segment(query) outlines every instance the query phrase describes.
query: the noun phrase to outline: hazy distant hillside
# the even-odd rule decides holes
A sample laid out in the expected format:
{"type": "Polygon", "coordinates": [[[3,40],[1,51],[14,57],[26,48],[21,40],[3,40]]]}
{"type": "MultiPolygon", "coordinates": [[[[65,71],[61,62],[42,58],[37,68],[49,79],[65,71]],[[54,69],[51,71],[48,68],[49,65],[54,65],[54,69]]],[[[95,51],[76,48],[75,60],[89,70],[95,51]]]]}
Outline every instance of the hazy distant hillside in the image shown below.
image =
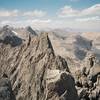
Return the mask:
{"type": "Polygon", "coordinates": [[[85,58],[85,56],[88,50],[90,50],[92,45],[91,41],[81,36],[81,33],[79,36],[79,33],[68,33],[68,35],[67,36],[62,38],[60,35],[59,37],[57,36],[53,33],[52,33],[50,34],[49,35],[49,36],[53,45],[54,49],[58,55],[59,53],[60,55],[65,57],[68,56],[74,59],[80,59],[80,60],[85,58]]]}
{"type": "Polygon", "coordinates": [[[92,49],[91,49],[96,55],[100,60],[100,33],[83,33],[82,36],[90,40],[92,40],[92,49]]]}
{"type": "Polygon", "coordinates": [[[100,33],[99,32],[97,33],[93,32],[89,32],[89,34],[87,31],[86,33],[82,33],[82,36],[90,40],[94,40],[98,37],[100,37],[100,33]]]}
{"type": "Polygon", "coordinates": [[[81,32],[77,30],[69,28],[46,28],[42,30],[39,31],[42,32],[40,31],[44,32],[53,33],[59,36],[65,37],[69,35],[70,34],[81,34],[81,32]]]}

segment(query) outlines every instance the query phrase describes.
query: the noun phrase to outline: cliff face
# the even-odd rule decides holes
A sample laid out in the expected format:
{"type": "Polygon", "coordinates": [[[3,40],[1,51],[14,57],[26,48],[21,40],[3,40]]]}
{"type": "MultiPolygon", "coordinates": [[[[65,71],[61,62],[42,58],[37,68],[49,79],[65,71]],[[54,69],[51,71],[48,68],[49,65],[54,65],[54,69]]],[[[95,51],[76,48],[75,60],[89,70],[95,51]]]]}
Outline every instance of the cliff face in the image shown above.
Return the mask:
{"type": "MultiPolygon", "coordinates": [[[[61,76],[65,71],[68,72],[69,72],[68,65],[67,67],[67,63],[64,59],[59,56],[55,56],[52,46],[47,34],[45,33],[44,33],[39,36],[37,36],[31,37],[29,34],[28,41],[21,41],[23,42],[19,45],[17,45],[13,46],[14,42],[12,41],[13,39],[14,38],[10,35],[9,34],[10,39],[7,37],[9,36],[5,36],[0,43],[0,77],[2,78],[6,75],[10,80],[12,85],[12,89],[16,98],[16,100],[46,100],[48,99],[53,100],[54,97],[53,96],[49,97],[48,92],[49,94],[49,89],[50,87],[52,90],[52,86],[51,88],[50,85],[48,89],[48,85],[52,83],[53,84],[65,84],[66,81],[70,80],[70,78],[66,72],[63,81],[62,80],[61,76]],[[48,82],[48,74],[50,70],[52,76],[49,76],[49,80],[51,80],[51,82],[48,82]],[[8,42],[6,43],[4,42],[5,38],[8,39],[8,42]],[[56,76],[56,71],[59,77],[57,79],[56,76]],[[67,77],[68,79],[68,80],[66,79],[67,77]],[[58,69],[58,73],[57,71],[58,69]],[[61,83],[59,82],[61,81],[61,83]]],[[[58,100],[62,94],[63,95],[68,88],[64,86],[61,93],[59,95],[59,91],[54,89],[53,92],[58,95],[58,100]]],[[[75,88],[73,79],[71,79],[72,82],[73,80],[73,85],[74,89],[72,93],[76,98],[77,96],[77,94],[75,88]]],[[[61,89],[59,88],[62,86],[58,85],[57,89],[61,89]]],[[[10,100],[8,99],[3,99],[6,100],[10,100]]],[[[5,34],[4,32],[3,34],[5,34]]],[[[64,98],[66,98],[65,96],[64,98]]],[[[75,99],[77,100],[77,98],[75,99]]],[[[71,98],[70,100],[72,100],[71,98]]],[[[70,87],[71,89],[71,86],[70,87]]]]}
{"type": "MultiPolygon", "coordinates": [[[[18,35],[17,33],[6,27],[1,31],[0,32],[0,100],[84,100],[95,100],[93,99],[99,100],[100,98],[100,65],[99,61],[97,62],[94,54],[89,53],[84,61],[74,65],[74,61],[71,59],[66,59],[66,60],[60,56],[55,55],[55,52],[50,41],[47,33],[41,33],[40,35],[34,34],[35,35],[29,34],[27,32],[27,38],[21,38],[23,35],[18,35]],[[78,66],[78,64],[80,65],[82,66],[78,66]]],[[[83,44],[82,40],[81,41],[83,44]]]]}

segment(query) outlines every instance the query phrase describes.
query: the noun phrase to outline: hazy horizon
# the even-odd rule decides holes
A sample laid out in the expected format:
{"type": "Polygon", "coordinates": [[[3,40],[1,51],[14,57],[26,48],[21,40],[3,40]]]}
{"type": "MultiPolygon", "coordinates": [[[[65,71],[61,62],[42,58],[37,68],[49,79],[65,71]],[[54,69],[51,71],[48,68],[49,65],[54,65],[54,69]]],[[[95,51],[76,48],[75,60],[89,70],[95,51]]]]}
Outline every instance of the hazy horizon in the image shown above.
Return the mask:
{"type": "Polygon", "coordinates": [[[60,29],[69,28],[75,30],[77,30],[87,32],[100,32],[100,27],[99,29],[100,23],[100,1],[98,0],[61,0],[8,0],[10,1],[4,0],[0,0],[0,22],[1,20],[0,27],[1,27],[5,25],[10,25],[16,27],[23,27],[30,26],[33,28],[39,29],[52,28],[50,29],[55,28],[53,29],[60,28],[60,29]]]}

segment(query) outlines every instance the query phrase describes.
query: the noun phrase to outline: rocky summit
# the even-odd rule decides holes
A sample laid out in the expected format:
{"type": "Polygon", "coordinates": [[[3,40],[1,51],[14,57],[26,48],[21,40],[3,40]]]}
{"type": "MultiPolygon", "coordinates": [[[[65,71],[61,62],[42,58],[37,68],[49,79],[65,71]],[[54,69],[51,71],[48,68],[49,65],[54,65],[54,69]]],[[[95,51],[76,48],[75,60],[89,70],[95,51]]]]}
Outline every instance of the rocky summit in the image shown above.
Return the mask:
{"type": "MultiPolygon", "coordinates": [[[[44,32],[38,35],[35,31],[33,31],[31,27],[28,27],[24,29],[23,33],[22,31],[18,31],[18,29],[14,29],[7,26],[4,26],[0,31],[0,100],[100,100],[100,63],[93,52],[92,51],[85,54],[84,58],[82,61],[78,61],[68,57],[62,56],[58,54],[58,51],[56,54],[56,49],[60,49],[58,48],[54,49],[52,45],[53,45],[50,39],[49,38],[49,33],[44,32]],[[24,31],[27,33],[25,33],[27,37],[22,38],[24,31]],[[76,64],[76,61],[77,61],[78,64],[76,64]]],[[[91,49],[91,45],[90,45],[88,40],[86,40],[80,36],[77,37],[77,42],[74,42],[74,44],[78,44],[78,40],[81,41],[79,46],[85,46],[84,49],[89,45],[89,49],[91,49]],[[84,45],[84,41],[86,45],[84,45]]],[[[79,55],[77,54],[77,56],[81,56],[79,55]]],[[[66,40],[67,42],[67,37],[66,40]]]]}

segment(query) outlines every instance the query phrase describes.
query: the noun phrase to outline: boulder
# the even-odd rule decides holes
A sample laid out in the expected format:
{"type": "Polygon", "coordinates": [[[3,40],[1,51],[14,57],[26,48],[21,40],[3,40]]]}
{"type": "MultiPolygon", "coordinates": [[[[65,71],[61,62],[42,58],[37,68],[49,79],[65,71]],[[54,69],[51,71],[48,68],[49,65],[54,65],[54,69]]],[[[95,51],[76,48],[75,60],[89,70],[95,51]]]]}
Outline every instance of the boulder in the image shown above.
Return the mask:
{"type": "MultiPolygon", "coordinates": [[[[54,76],[56,75],[52,75],[55,77],[53,77],[47,80],[48,85],[47,86],[48,95],[47,96],[47,100],[53,100],[51,99],[55,96],[52,95],[58,94],[56,95],[60,98],[57,100],[74,100],[72,99],[77,100],[78,100],[78,98],[77,91],[75,87],[75,83],[73,78],[72,75],[68,74],[70,73],[63,72],[59,72],[57,76],[56,77],[54,76]],[[52,81],[49,80],[52,79],[52,81]]],[[[52,72],[51,70],[52,74],[53,74],[53,70],[52,72]]]]}

